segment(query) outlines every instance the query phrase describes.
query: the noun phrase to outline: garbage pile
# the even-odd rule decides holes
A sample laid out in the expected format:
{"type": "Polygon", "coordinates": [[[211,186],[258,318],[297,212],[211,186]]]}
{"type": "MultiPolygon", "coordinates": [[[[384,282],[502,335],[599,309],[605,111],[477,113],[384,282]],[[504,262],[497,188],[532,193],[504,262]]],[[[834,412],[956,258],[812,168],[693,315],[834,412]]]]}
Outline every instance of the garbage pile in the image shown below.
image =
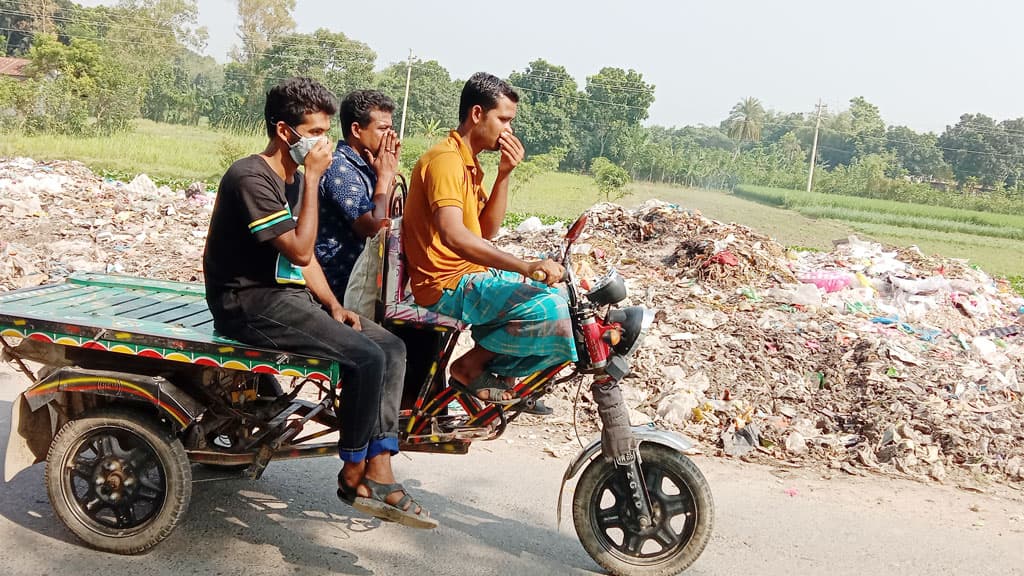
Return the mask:
{"type": "MultiPolygon", "coordinates": [[[[576,245],[581,277],[596,276],[613,267],[627,279],[631,303],[657,309],[656,321],[632,362],[635,372],[623,384],[635,424],[652,421],[700,440],[704,452],[800,465],[818,463],[856,475],[869,471],[969,485],[993,481],[1017,485],[1024,483],[1024,402],[1020,377],[1024,364],[1024,302],[1004,283],[961,261],[928,256],[915,249],[891,249],[852,237],[838,242],[831,252],[792,251],[744,226],[718,222],[670,204],[652,201],[633,211],[603,203],[590,209],[588,230],[576,245]]],[[[14,289],[58,280],[77,271],[120,273],[172,280],[198,280],[213,196],[201,183],[183,191],[159,187],[143,174],[128,184],[100,178],[79,163],[0,159],[0,289],[14,289]]],[[[529,255],[545,254],[558,245],[564,228],[532,221],[498,239],[503,248],[529,255]]]]}
{"type": "Polygon", "coordinates": [[[200,183],[186,191],[174,191],[165,186],[159,188],[144,173],[128,183],[100,178],[79,162],[38,162],[24,158],[0,159],[0,289],[14,289],[57,280],[75,272],[120,273],[176,280],[197,280],[213,198],[200,183]]]}
{"type": "MultiPolygon", "coordinates": [[[[831,252],[791,251],[744,226],[717,222],[669,204],[652,200],[633,212],[607,203],[590,209],[588,231],[577,244],[582,277],[615,268],[627,279],[631,303],[656,308],[658,318],[632,362],[635,376],[624,381],[635,424],[650,421],[699,439],[708,453],[799,464],[817,462],[855,475],[868,471],[975,486],[994,480],[1011,484],[1024,483],[1024,389],[1019,379],[1024,365],[1024,302],[1008,285],[961,261],[927,256],[914,248],[895,250],[853,237],[837,242],[831,252]]],[[[511,233],[500,242],[526,253],[542,251],[559,242],[557,231],[542,234],[511,233]]]]}

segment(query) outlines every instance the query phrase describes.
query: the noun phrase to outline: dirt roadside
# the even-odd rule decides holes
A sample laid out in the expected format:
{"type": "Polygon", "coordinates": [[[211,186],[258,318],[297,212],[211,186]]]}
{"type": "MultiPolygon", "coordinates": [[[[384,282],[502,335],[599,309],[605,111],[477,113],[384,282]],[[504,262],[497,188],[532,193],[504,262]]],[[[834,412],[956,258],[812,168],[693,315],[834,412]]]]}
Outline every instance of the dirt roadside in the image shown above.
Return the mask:
{"type": "MultiPolygon", "coordinates": [[[[217,479],[197,469],[190,512],[173,535],[149,554],[134,558],[111,556],[86,549],[61,527],[47,500],[40,464],[0,487],[0,569],[8,575],[67,574],[100,570],[109,575],[234,574],[261,575],[304,574],[592,574],[600,572],[579,544],[568,519],[556,528],[555,507],[560,479],[569,459],[545,451],[547,425],[538,418],[533,425],[514,425],[501,440],[474,445],[469,456],[414,455],[396,460],[397,473],[442,523],[434,532],[417,531],[362,518],[335,500],[330,485],[338,464],[332,457],[272,464],[262,480],[217,479]]],[[[854,477],[821,469],[785,469],[711,458],[696,459],[711,484],[717,505],[714,537],[705,552],[687,575],[796,574],[1010,575],[1024,572],[1024,494],[1008,488],[985,494],[876,476],[854,477]]],[[[25,383],[6,366],[0,367],[0,446],[5,446],[10,430],[10,402],[25,383]]]]}

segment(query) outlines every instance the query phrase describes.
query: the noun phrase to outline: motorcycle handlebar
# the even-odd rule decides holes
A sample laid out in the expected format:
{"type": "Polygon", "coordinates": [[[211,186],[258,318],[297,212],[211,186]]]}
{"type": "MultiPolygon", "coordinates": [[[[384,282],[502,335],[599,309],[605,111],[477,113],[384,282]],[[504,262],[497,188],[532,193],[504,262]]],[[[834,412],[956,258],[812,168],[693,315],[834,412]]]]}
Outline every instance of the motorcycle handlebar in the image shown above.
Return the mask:
{"type": "MultiPolygon", "coordinates": [[[[547,281],[547,274],[542,270],[536,270],[531,274],[531,278],[536,281],[543,282],[547,281]]],[[[566,281],[568,278],[568,273],[567,271],[559,281],[566,281]]]]}

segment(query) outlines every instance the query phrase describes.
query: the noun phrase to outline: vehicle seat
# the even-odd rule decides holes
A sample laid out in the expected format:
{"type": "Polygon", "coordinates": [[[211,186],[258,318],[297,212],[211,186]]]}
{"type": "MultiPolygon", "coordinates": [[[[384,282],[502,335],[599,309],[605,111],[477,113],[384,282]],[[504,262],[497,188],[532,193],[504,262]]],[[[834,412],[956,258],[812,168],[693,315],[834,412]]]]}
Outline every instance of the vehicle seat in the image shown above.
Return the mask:
{"type": "Polygon", "coordinates": [[[405,189],[404,180],[400,179],[393,192],[389,212],[392,223],[385,239],[382,255],[381,277],[378,284],[381,288],[376,320],[383,324],[408,324],[454,330],[462,330],[469,326],[458,319],[431,311],[415,304],[408,277],[401,235],[402,214],[404,209],[405,189]]]}

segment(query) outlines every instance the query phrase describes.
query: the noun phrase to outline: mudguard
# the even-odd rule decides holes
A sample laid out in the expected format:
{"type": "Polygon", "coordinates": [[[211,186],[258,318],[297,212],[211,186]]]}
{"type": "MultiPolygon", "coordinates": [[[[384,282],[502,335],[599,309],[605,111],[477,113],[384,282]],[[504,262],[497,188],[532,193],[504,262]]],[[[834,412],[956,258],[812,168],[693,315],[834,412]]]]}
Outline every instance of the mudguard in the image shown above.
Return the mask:
{"type": "MultiPolygon", "coordinates": [[[[693,453],[695,446],[693,442],[685,437],[676,433],[656,429],[649,426],[635,426],[631,428],[639,450],[639,445],[646,442],[659,444],[686,454],[693,453]]],[[[585,447],[572,461],[564,474],[559,494],[557,514],[557,523],[560,527],[564,490],[566,483],[578,474],[592,460],[602,453],[601,439],[597,439],[585,447]]]]}
{"type": "Polygon", "coordinates": [[[6,483],[22,470],[45,459],[51,442],[60,423],[53,401],[62,395],[72,394],[95,395],[151,404],[178,430],[187,428],[203,410],[200,404],[164,378],[108,371],[91,370],[74,367],[62,367],[47,375],[20,395],[12,405],[11,430],[6,451],[4,473],[6,483]]]}
{"type": "Polygon", "coordinates": [[[56,433],[53,424],[54,420],[49,409],[32,411],[22,393],[13,401],[11,409],[11,426],[5,453],[4,474],[4,482],[9,482],[16,474],[32,465],[45,459],[50,444],[56,433]]]}

